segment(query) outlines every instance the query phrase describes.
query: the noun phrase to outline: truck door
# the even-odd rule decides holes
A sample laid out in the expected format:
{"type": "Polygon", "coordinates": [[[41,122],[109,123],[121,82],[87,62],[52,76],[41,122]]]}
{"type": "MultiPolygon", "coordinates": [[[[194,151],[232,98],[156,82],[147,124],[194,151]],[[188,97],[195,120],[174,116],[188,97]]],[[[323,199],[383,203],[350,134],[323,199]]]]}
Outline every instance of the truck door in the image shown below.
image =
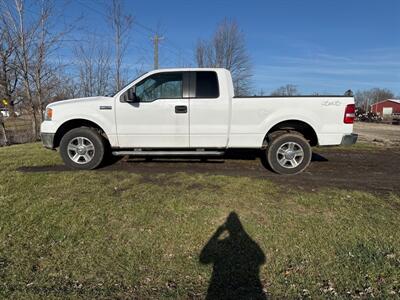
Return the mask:
{"type": "Polygon", "coordinates": [[[229,117],[230,113],[229,105],[230,101],[228,93],[223,90],[226,86],[219,82],[217,71],[198,71],[191,72],[190,79],[190,148],[226,148],[228,139],[229,117]]]}
{"type": "Polygon", "coordinates": [[[184,86],[188,86],[188,72],[161,72],[150,75],[139,82],[134,87],[136,97],[136,101],[132,103],[128,103],[117,99],[116,104],[116,117],[118,141],[121,148],[189,148],[189,101],[188,97],[184,97],[184,86]]]}

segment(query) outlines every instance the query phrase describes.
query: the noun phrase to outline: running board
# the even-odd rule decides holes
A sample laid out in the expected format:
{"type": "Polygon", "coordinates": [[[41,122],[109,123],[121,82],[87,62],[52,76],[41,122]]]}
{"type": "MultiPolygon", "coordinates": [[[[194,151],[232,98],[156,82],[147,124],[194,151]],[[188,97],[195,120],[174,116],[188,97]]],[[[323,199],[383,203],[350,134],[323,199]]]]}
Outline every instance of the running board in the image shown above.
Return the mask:
{"type": "Polygon", "coordinates": [[[128,155],[137,156],[221,156],[225,154],[225,152],[223,151],[145,151],[139,150],[141,151],[136,151],[132,150],[134,151],[113,151],[112,154],[116,156],[124,156],[128,155]]]}

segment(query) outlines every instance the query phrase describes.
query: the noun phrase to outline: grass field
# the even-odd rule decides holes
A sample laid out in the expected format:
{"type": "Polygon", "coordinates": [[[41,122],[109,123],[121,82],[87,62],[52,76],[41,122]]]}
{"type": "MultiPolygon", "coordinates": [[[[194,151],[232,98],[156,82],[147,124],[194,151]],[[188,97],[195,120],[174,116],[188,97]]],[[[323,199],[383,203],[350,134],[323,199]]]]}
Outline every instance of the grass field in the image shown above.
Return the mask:
{"type": "Polygon", "coordinates": [[[117,170],[41,172],[27,173],[17,171],[20,167],[62,164],[57,152],[45,151],[38,143],[0,148],[0,297],[37,299],[50,298],[158,298],[204,298],[208,292],[210,297],[250,295],[261,298],[265,295],[272,298],[372,298],[400,297],[400,194],[382,195],[350,190],[322,189],[315,192],[306,192],[263,179],[191,173],[137,174],[117,170]]]}

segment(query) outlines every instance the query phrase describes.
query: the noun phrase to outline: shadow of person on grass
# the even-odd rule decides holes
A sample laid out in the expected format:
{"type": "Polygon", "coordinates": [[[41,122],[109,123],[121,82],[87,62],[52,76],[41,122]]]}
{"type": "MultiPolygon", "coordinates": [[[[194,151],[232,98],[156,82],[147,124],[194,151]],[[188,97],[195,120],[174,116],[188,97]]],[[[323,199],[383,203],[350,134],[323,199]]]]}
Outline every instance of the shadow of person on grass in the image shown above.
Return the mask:
{"type": "Polygon", "coordinates": [[[238,216],[235,212],[231,212],[228,217],[225,223],[220,226],[201,251],[199,260],[203,264],[213,264],[213,270],[208,289],[206,299],[266,299],[259,276],[260,266],[265,263],[266,258],[263,252],[256,242],[251,239],[244,229],[240,221],[238,216]]]}

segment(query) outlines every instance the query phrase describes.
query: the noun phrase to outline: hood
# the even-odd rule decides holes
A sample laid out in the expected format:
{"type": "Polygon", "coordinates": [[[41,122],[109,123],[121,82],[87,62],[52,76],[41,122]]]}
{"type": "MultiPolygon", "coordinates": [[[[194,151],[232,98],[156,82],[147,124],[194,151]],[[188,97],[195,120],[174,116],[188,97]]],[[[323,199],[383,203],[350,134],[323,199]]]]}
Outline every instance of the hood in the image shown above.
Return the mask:
{"type": "Polygon", "coordinates": [[[75,105],[84,104],[91,104],[110,103],[113,99],[113,97],[95,96],[96,97],[91,97],[77,98],[59,101],[51,103],[46,107],[53,108],[60,106],[68,105],[72,105],[77,104],[75,105]]]}

